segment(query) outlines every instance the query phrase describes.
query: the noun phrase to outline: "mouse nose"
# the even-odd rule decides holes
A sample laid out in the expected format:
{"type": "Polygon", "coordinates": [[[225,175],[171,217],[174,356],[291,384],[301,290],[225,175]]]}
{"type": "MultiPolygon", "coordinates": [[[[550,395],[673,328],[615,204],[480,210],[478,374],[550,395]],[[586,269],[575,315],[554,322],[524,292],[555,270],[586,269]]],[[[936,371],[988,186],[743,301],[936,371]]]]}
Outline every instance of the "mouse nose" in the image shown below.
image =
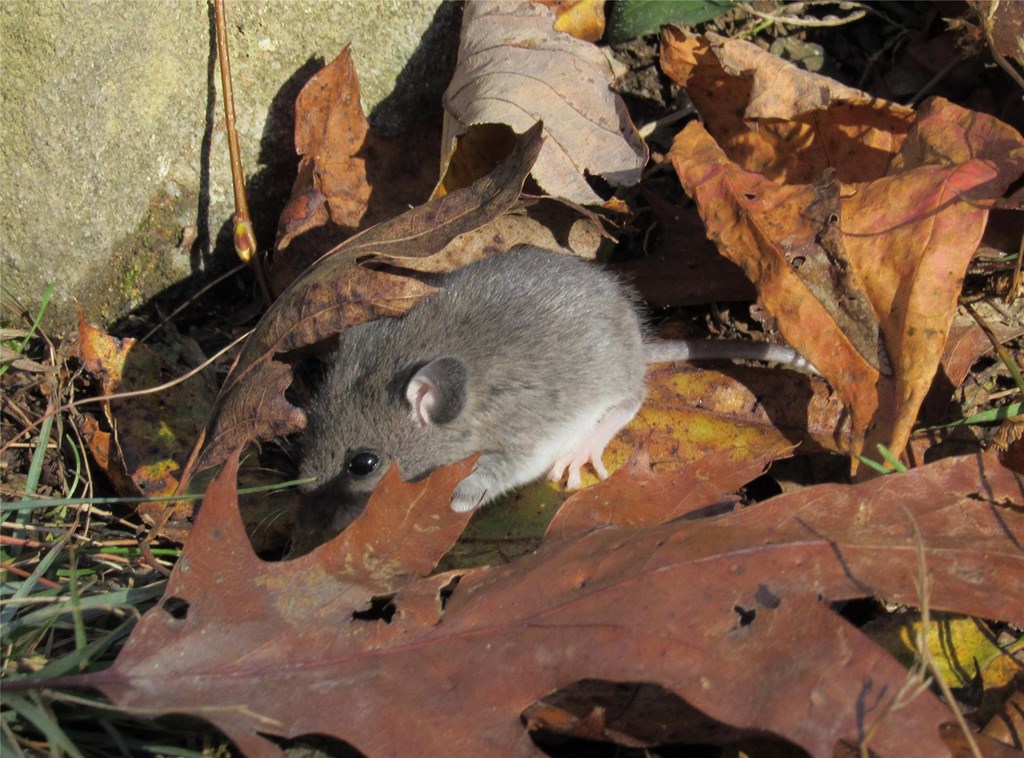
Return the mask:
{"type": "Polygon", "coordinates": [[[302,493],[301,503],[296,527],[303,531],[314,531],[333,535],[341,532],[364,511],[369,498],[369,493],[354,492],[342,482],[335,480],[317,487],[314,483],[312,489],[302,493]]]}
{"type": "Polygon", "coordinates": [[[313,483],[302,495],[290,541],[289,557],[298,557],[329,541],[339,534],[352,523],[365,507],[365,502],[359,503],[345,496],[337,489],[332,489],[330,485],[317,488],[313,483]]]}

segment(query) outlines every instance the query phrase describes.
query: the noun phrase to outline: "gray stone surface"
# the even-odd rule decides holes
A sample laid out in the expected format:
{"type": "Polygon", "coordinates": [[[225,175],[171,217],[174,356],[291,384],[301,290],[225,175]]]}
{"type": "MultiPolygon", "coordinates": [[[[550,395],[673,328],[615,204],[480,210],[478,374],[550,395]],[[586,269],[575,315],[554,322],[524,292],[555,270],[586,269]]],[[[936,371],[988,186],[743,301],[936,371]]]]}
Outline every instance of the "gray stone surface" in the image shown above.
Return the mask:
{"type": "MultiPolygon", "coordinates": [[[[233,263],[224,249],[210,246],[234,211],[218,69],[212,39],[212,11],[204,0],[2,0],[0,14],[0,285],[29,307],[37,302],[47,282],[56,284],[49,321],[56,327],[67,324],[76,298],[92,320],[111,321],[181,278],[233,263]],[[183,228],[197,228],[201,242],[190,252],[178,247],[183,228]]],[[[425,108],[438,107],[448,71],[445,56],[457,34],[457,7],[435,0],[227,0],[227,10],[238,126],[254,216],[263,229],[273,229],[277,219],[266,217],[287,190],[296,161],[290,128],[292,103],[303,81],[350,42],[362,85],[363,103],[377,129],[396,131],[404,119],[420,118],[425,108]]]]}

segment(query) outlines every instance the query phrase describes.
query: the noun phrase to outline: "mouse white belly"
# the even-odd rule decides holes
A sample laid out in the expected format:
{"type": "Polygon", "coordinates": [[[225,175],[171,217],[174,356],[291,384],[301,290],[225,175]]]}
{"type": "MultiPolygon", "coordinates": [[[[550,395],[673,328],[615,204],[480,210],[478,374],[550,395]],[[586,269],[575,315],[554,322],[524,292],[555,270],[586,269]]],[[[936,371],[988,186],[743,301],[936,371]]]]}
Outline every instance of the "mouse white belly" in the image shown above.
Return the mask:
{"type": "Polygon", "coordinates": [[[642,400],[632,396],[608,408],[607,403],[588,407],[567,424],[560,425],[550,430],[546,436],[540,436],[527,455],[513,459],[499,453],[483,454],[476,469],[456,490],[451,505],[453,511],[462,512],[472,510],[514,488],[546,476],[553,481],[565,480],[568,489],[578,489],[581,485],[581,473],[584,466],[590,463],[599,478],[604,479],[608,474],[602,460],[603,453],[610,440],[635,416],[642,400]]]}

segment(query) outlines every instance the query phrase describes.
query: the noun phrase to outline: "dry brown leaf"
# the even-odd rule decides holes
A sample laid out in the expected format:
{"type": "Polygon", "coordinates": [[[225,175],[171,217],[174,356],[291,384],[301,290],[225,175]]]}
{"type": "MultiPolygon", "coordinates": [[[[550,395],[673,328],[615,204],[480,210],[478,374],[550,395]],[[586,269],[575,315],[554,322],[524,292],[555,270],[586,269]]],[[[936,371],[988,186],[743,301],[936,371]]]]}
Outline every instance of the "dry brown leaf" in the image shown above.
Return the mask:
{"type": "Polygon", "coordinates": [[[319,226],[329,220],[337,227],[356,229],[366,210],[371,189],[367,181],[365,162],[357,157],[370,129],[362,111],[359,83],[349,50],[347,46],[336,58],[308,81],[296,98],[295,141],[296,151],[301,157],[292,200],[282,213],[277,249],[285,249],[294,237],[314,225],[319,226]],[[297,203],[316,212],[295,217],[297,203]]]}
{"type": "Polygon", "coordinates": [[[893,429],[884,429],[875,437],[899,454],[905,446],[920,407],[935,375],[955,313],[967,267],[982,238],[991,201],[1000,197],[1024,170],[1024,140],[1013,128],[989,116],[964,110],[938,97],[925,103],[885,178],[844,188],[840,226],[853,276],[865,290],[880,324],[894,372],[896,412],[893,429]]]}
{"type": "Polygon", "coordinates": [[[457,269],[483,257],[507,250],[518,245],[529,245],[549,250],[561,250],[585,259],[594,259],[600,247],[609,240],[601,219],[589,210],[555,198],[523,195],[509,211],[478,228],[461,235],[432,256],[420,259],[396,258],[381,254],[375,259],[383,263],[393,263],[405,269],[424,272],[445,272],[457,269]]]}
{"type": "Polygon", "coordinates": [[[767,455],[780,455],[798,446],[801,453],[840,451],[836,429],[841,426],[843,411],[841,403],[820,379],[787,371],[736,366],[715,370],[705,367],[698,369],[679,364],[662,364],[649,367],[647,374],[648,395],[636,417],[609,445],[605,459],[610,470],[626,461],[635,449],[644,449],[658,471],[670,470],[718,451],[727,452],[735,463],[748,460],[758,460],[767,455]]]}
{"type": "MultiPolygon", "coordinates": [[[[572,528],[556,529],[537,552],[512,564],[420,578],[457,536],[468,516],[450,512],[447,500],[468,465],[450,467],[417,484],[403,484],[392,474],[374,495],[362,520],[381,520],[364,534],[345,535],[302,558],[279,564],[263,563],[252,553],[237,513],[235,457],[210,487],[194,533],[159,605],[146,614],[111,669],[61,683],[98,687],[122,709],[146,714],[189,713],[211,720],[247,755],[280,755],[270,736],[287,738],[316,733],[340,738],[365,754],[531,754],[535,751],[519,717],[538,699],[581,680],[655,683],[720,723],[782,737],[815,755],[832,755],[839,739],[853,742],[873,728],[871,747],[880,754],[944,754],[937,727],[951,715],[929,690],[904,705],[895,718],[884,709],[908,675],[885,651],[829,609],[825,602],[880,594],[901,603],[918,603],[919,549],[931,578],[931,607],[1024,623],[1024,515],[1012,507],[1024,484],[989,456],[948,460],[856,486],[823,485],[784,495],[732,514],[664,523],[678,513],[686,494],[671,487],[648,487],[626,508],[649,509],[642,526],[610,526],[602,516],[586,530],[586,510],[574,514],[572,528]]],[[[628,722],[614,729],[622,740],[644,741],[628,722]]],[[[719,498],[718,487],[706,486],[702,497],[719,498]]]]}
{"type": "Polygon", "coordinates": [[[880,373],[866,359],[824,306],[805,286],[790,261],[790,249],[800,252],[816,246],[816,231],[800,213],[817,198],[814,188],[802,185],[780,186],[755,173],[745,171],[730,160],[698,123],[692,123],[677,136],[671,153],[682,184],[696,200],[711,237],[724,255],[740,265],[758,290],[759,301],[773,314],[785,339],[811,361],[831,383],[850,412],[853,451],[859,451],[858,440],[881,407],[892,413],[891,388],[887,397],[879,398],[880,373]]]}
{"type": "Polygon", "coordinates": [[[548,194],[582,204],[599,204],[603,201],[590,187],[584,175],[602,176],[612,187],[636,185],[648,155],[646,144],[638,135],[620,97],[609,88],[612,73],[604,56],[595,46],[553,29],[554,17],[547,7],[509,0],[466,4],[458,64],[444,99],[445,115],[442,143],[442,179],[438,192],[450,191],[481,172],[475,165],[500,152],[486,136],[483,147],[464,144],[482,141],[471,133],[487,124],[487,134],[494,133],[493,125],[504,123],[520,134],[538,121],[543,121],[547,139],[532,173],[535,180],[548,194]]]}
{"type": "Polygon", "coordinates": [[[721,450],[686,461],[678,461],[677,465],[654,472],[646,449],[633,454],[630,459],[599,486],[589,487],[568,498],[549,524],[545,539],[569,541],[605,525],[633,528],[661,523],[683,517],[708,516],[704,509],[713,508],[717,513],[739,501],[734,492],[763,473],[774,456],[774,451],[763,456],[747,458],[734,455],[732,450],[721,450]],[[652,509],[649,504],[652,500],[659,503],[672,503],[668,508],[652,509]]]}
{"type": "Polygon", "coordinates": [[[429,147],[439,140],[439,126],[422,122],[408,134],[383,139],[371,131],[361,107],[359,79],[348,47],[306,83],[295,102],[295,147],[301,158],[291,198],[281,214],[274,253],[271,257],[270,274],[276,292],[280,292],[326,250],[357,231],[397,215],[427,197],[437,178],[429,147]]]}

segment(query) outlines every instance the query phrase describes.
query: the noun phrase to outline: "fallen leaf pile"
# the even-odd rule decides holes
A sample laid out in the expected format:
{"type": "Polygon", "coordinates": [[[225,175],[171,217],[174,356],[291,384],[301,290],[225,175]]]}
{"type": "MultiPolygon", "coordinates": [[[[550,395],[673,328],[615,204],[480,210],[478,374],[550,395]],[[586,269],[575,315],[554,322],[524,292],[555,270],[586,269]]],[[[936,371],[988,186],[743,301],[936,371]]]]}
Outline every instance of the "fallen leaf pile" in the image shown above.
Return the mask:
{"type": "MultiPolygon", "coordinates": [[[[685,89],[700,117],[677,129],[659,172],[693,199],[700,218],[660,196],[644,172],[649,152],[618,94],[606,55],[584,39],[601,38],[600,2],[528,3],[468,2],[456,70],[446,95],[439,178],[431,195],[421,165],[372,133],[360,109],[358,76],[348,50],[308,82],[297,103],[298,180],[279,226],[271,273],[280,294],[249,338],[222,386],[209,423],[179,476],[180,451],[146,458],[138,419],[119,415],[120,442],[96,424],[89,442],[115,478],[145,494],[187,484],[198,472],[219,467],[161,603],[143,617],[112,669],[60,681],[99,688],[119,707],[137,714],[188,713],[211,721],[248,756],[280,755],[280,741],[313,734],[338,738],[367,755],[530,755],[543,739],[575,737],[644,748],[670,743],[735,744],[773,739],[812,754],[938,755],[966,750],[949,706],[840,611],[844,602],[872,598],[937,612],[969,643],[988,693],[1008,687],[1021,665],[1021,646],[987,645],[963,625],[1024,625],[1024,493],[1018,437],[1002,457],[993,449],[939,460],[933,438],[912,434],[922,420],[940,420],[976,361],[993,350],[977,323],[957,308],[993,206],[1019,207],[1024,145],[1021,135],[1002,121],[936,97],[910,109],[799,69],[750,43],[662,27],[659,57],[664,74],[685,89]],[[611,235],[637,231],[636,198],[643,197],[662,234],[651,256],[625,267],[649,304],[668,306],[758,299],[753,313],[815,365],[821,377],[738,365],[705,370],[670,364],[649,368],[647,402],[607,451],[612,477],[543,512],[547,530],[502,564],[442,571],[470,517],[448,509],[451,493],[474,462],[449,466],[414,484],[390,471],[363,514],[342,534],[299,558],[270,564],[255,556],[238,509],[239,451],[304,429],[304,411],[288,396],[298,358],[366,319],[399,316],[434,289],[432,275],[527,241],[592,257],[611,235]],[[739,494],[778,459],[822,453],[845,456],[852,466],[880,443],[918,467],[854,484],[818,483],[739,509],[739,494]],[[396,196],[373,177],[414,176],[396,196]],[[609,200],[601,186],[628,190],[609,200]]],[[[115,390],[127,346],[110,345],[83,325],[83,358],[115,390]]],[[[903,651],[916,645],[902,626],[877,632],[903,651]]],[[[1021,336],[1024,326],[1007,322],[994,330],[1002,341],[1021,336]]],[[[975,734],[983,755],[1000,755],[1000,744],[975,734]]],[[[974,667],[947,665],[947,675],[970,681],[974,667]]],[[[209,399],[180,400],[202,410],[209,399]]]]}
{"type": "MultiPolygon", "coordinates": [[[[831,413],[826,450],[842,449],[854,456],[880,442],[901,455],[941,362],[967,265],[978,246],[990,206],[1024,170],[1024,143],[1015,131],[995,119],[934,98],[917,113],[798,69],[746,42],[690,36],[671,26],[662,33],[662,64],[667,74],[685,86],[703,118],[678,133],[669,156],[684,187],[694,198],[717,249],[744,271],[784,336],[821,371],[849,414],[848,420],[831,413]]],[[[591,114],[589,123],[611,124],[602,108],[625,113],[604,80],[589,82],[608,99],[605,105],[587,102],[581,91],[558,84],[564,67],[545,68],[554,53],[530,47],[537,34],[567,47],[554,58],[582,55],[588,45],[543,26],[544,7],[473,3],[465,21],[460,65],[446,100],[448,129],[465,114],[454,96],[493,110],[475,120],[518,127],[525,102],[535,119],[551,113],[535,164],[524,163],[525,147],[516,148],[518,171],[506,167],[480,184],[455,189],[461,199],[441,212],[443,196],[337,246],[297,279],[267,314],[224,387],[213,431],[197,461],[199,469],[217,464],[236,445],[299,431],[305,425],[301,412],[284,399],[292,369],[276,357],[329,338],[340,329],[371,317],[400,314],[430,290],[414,277],[398,277],[365,266],[372,260],[414,270],[445,270],[454,264],[448,251],[477,230],[495,235],[529,169],[536,178],[549,148],[569,144],[558,132],[567,120],[519,89],[492,98],[487,87],[531,86],[558,93],[557,103],[591,114]],[[535,54],[538,74],[523,77],[525,64],[508,62],[528,50],[535,54]],[[482,206],[497,184],[506,194],[486,211],[465,212],[473,204],[482,206]],[[497,28],[507,32],[500,45],[485,43],[497,28]]],[[[320,178],[317,202],[336,216],[349,206],[349,190],[328,191],[339,182],[320,178]]],[[[331,161],[332,151],[304,164],[318,178],[351,164],[351,157],[331,161]]],[[[336,78],[354,81],[347,51],[333,64],[336,78]]],[[[627,119],[614,131],[627,145],[635,134],[627,119]]],[[[826,385],[812,380],[808,397],[827,398],[826,385]]],[[[715,436],[719,445],[733,442],[732,430],[722,426],[715,436]]],[[[454,260],[461,265],[479,254],[473,244],[454,260]]],[[[323,115],[319,133],[330,134],[334,110],[323,115]]],[[[469,154],[500,148],[478,138],[469,154]]],[[[352,120],[351,92],[343,99],[346,125],[352,120]]],[[[339,173],[361,187],[359,170],[339,173]]],[[[686,461],[708,450],[676,451],[686,461]]],[[[687,417],[674,418],[677,431],[691,426],[687,417]]],[[[324,85],[315,78],[306,89],[318,93],[324,85]]],[[[295,202],[307,203],[308,191],[297,191],[295,202]]],[[[788,433],[790,446],[804,435],[788,433]]],[[[464,178],[479,170],[455,171],[464,178]]]]}

